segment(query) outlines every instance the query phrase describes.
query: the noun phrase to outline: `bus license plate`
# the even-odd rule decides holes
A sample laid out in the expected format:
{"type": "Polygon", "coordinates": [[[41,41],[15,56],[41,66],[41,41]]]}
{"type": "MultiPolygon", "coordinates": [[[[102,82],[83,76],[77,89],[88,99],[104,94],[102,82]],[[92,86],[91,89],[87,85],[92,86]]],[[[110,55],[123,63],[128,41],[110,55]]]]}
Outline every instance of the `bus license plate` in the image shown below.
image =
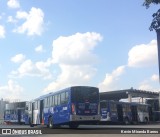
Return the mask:
{"type": "Polygon", "coordinates": [[[90,111],[85,111],[85,113],[90,113],[90,111]]]}

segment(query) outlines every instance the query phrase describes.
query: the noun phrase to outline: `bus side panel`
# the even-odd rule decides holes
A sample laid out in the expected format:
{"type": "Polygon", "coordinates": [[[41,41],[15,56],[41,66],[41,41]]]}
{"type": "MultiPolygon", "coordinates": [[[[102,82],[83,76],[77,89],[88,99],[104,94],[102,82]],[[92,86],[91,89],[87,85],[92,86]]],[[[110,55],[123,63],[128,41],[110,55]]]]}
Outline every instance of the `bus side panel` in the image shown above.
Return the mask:
{"type": "Polygon", "coordinates": [[[110,110],[111,122],[118,122],[118,118],[117,109],[117,105],[113,102],[109,102],[109,104],[110,108],[109,106],[110,110]]]}
{"type": "Polygon", "coordinates": [[[43,110],[44,116],[44,124],[47,125],[48,125],[49,113],[49,108],[44,108],[44,112],[43,110]]]}
{"type": "Polygon", "coordinates": [[[56,106],[54,109],[54,124],[65,123],[69,122],[70,118],[70,107],[69,106],[71,105],[67,104],[63,104],[65,105],[56,106]]]}
{"type": "Polygon", "coordinates": [[[29,114],[26,113],[24,117],[25,123],[26,124],[28,125],[29,123],[29,114]]]}
{"type": "Polygon", "coordinates": [[[11,119],[11,114],[5,114],[4,120],[5,122],[9,122],[11,119]]]}
{"type": "Polygon", "coordinates": [[[138,122],[138,117],[137,106],[131,106],[132,119],[132,122],[138,122]]]}
{"type": "Polygon", "coordinates": [[[54,107],[54,113],[53,118],[54,124],[65,123],[63,124],[68,123],[69,123],[70,119],[70,114],[72,114],[71,109],[71,92],[72,91],[68,90],[68,102],[67,102],[64,104],[57,106],[54,107]]]}

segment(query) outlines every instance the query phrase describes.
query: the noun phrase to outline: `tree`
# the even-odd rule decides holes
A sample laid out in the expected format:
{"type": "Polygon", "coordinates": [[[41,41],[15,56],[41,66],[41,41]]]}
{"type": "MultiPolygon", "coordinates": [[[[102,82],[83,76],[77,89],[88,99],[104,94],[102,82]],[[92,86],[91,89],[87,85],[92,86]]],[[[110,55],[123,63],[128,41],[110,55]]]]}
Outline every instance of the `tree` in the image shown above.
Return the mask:
{"type": "Polygon", "coordinates": [[[160,0],[145,0],[145,3],[144,1],[143,6],[146,6],[146,8],[149,8],[150,4],[160,4],[160,0]]]}
{"type": "MultiPolygon", "coordinates": [[[[160,8],[157,12],[152,15],[153,17],[152,23],[151,24],[149,28],[151,32],[152,31],[155,30],[157,34],[157,42],[158,52],[158,56],[159,70],[159,83],[160,81],[160,8]]],[[[151,3],[156,4],[160,4],[160,0],[145,0],[145,3],[144,1],[143,6],[146,6],[146,8],[149,8],[150,4],[153,4],[151,3]]]]}

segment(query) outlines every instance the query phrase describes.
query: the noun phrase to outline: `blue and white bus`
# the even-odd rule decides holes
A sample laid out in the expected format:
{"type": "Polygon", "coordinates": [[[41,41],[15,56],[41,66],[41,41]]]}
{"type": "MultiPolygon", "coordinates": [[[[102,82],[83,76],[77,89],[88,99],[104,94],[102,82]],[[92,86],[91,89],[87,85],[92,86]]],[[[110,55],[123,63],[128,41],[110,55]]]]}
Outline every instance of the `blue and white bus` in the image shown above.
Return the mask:
{"type": "Polygon", "coordinates": [[[24,124],[25,122],[25,116],[26,118],[25,110],[26,102],[13,102],[6,104],[4,114],[4,121],[7,123],[11,123],[24,124]]]}
{"type": "Polygon", "coordinates": [[[26,119],[26,123],[30,124],[32,126],[36,125],[41,124],[47,125],[49,128],[53,128],[62,125],[69,125],[70,128],[76,128],[81,124],[93,124],[97,123],[100,119],[99,108],[99,89],[95,87],[81,86],[74,86],[59,91],[50,93],[46,95],[40,97],[28,103],[28,118],[26,119]]]}
{"type": "Polygon", "coordinates": [[[100,102],[100,108],[101,118],[101,122],[106,123],[110,122],[115,123],[123,123],[127,124],[134,123],[138,123],[142,122],[147,123],[149,122],[149,106],[151,105],[145,104],[136,103],[122,102],[108,100],[104,100],[100,102]]]}

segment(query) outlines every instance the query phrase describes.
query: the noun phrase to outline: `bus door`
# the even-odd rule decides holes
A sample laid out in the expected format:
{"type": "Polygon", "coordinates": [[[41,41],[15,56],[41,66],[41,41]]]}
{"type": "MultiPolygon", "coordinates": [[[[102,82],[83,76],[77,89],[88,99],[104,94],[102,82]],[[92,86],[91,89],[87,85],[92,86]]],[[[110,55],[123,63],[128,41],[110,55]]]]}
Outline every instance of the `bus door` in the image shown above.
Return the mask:
{"type": "Polygon", "coordinates": [[[34,116],[33,112],[34,108],[34,102],[32,102],[31,105],[31,122],[33,125],[34,117],[32,116],[34,116]]]}
{"type": "Polygon", "coordinates": [[[21,122],[21,109],[17,109],[18,121],[19,125],[21,122]]]}
{"type": "Polygon", "coordinates": [[[137,106],[131,106],[132,119],[132,122],[138,122],[138,117],[137,106]]]}
{"type": "Polygon", "coordinates": [[[44,104],[44,100],[40,100],[40,123],[41,123],[45,122],[43,120],[43,112],[44,104]]]}
{"type": "Polygon", "coordinates": [[[122,104],[117,104],[117,110],[118,120],[119,122],[123,122],[123,109],[122,104]]]}
{"type": "Polygon", "coordinates": [[[108,103],[109,102],[103,101],[100,102],[100,107],[101,121],[105,120],[104,121],[106,120],[107,122],[107,109],[108,105],[107,107],[108,103]]]}
{"type": "Polygon", "coordinates": [[[117,103],[113,101],[110,101],[109,104],[109,110],[110,114],[111,122],[118,122],[118,118],[117,109],[117,103]]]}
{"type": "Polygon", "coordinates": [[[153,114],[152,107],[150,106],[148,106],[149,117],[149,121],[153,121],[153,114]]]}

